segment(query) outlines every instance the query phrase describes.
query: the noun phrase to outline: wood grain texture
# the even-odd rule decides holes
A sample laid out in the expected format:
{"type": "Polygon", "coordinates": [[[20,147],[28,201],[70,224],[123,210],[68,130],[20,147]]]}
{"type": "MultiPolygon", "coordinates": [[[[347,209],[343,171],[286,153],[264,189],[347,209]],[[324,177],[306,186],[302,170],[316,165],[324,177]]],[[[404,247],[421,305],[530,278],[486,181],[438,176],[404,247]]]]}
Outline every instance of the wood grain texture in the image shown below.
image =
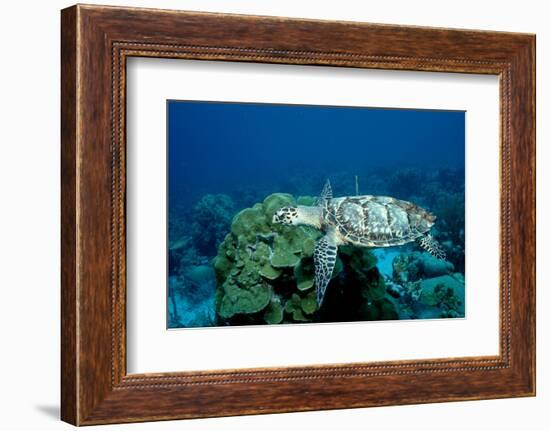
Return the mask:
{"type": "Polygon", "coordinates": [[[535,202],[534,87],[535,39],[533,35],[230,15],[78,5],[62,12],[62,419],[75,425],[372,406],[535,395],[535,202]],[[493,357],[442,358],[429,360],[256,369],[126,375],[125,157],[126,151],[126,59],[131,56],[349,67],[493,74],[500,76],[501,134],[501,206],[500,355],[493,357]]]}
{"type": "Polygon", "coordinates": [[[72,423],[77,422],[78,413],[77,376],[78,372],[77,355],[77,310],[76,287],[76,172],[76,67],[77,62],[76,39],[77,30],[76,21],[76,9],[72,8],[62,13],[61,28],[61,209],[61,253],[62,257],[61,276],[61,312],[62,316],[61,325],[61,417],[72,423]]]}

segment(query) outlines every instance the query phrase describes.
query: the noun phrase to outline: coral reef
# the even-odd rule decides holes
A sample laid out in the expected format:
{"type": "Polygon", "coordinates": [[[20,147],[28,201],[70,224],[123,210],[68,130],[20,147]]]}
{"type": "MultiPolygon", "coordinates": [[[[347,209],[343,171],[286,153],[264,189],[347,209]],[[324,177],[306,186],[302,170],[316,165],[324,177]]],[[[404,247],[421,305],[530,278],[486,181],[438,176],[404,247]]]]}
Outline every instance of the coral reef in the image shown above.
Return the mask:
{"type": "Polygon", "coordinates": [[[464,287],[463,280],[458,276],[446,275],[425,280],[421,282],[420,289],[421,287],[420,301],[422,304],[434,307],[435,306],[440,308],[444,311],[455,311],[459,315],[464,315],[464,287]]]}
{"type": "Polygon", "coordinates": [[[216,318],[214,311],[214,301],[216,286],[215,274],[210,265],[200,265],[200,266],[188,267],[186,273],[181,275],[169,277],[169,287],[168,291],[169,295],[168,308],[168,326],[173,328],[182,327],[215,326],[216,318]]]}
{"type": "Polygon", "coordinates": [[[386,281],[386,291],[398,303],[399,319],[440,318],[464,317],[465,288],[463,275],[455,270],[454,266],[450,262],[438,260],[423,252],[408,252],[397,255],[393,260],[393,276],[386,281]]]}
{"type": "Polygon", "coordinates": [[[426,182],[424,173],[418,169],[412,168],[406,168],[399,170],[394,170],[391,175],[387,179],[387,189],[390,195],[397,198],[409,200],[413,196],[419,192],[424,186],[426,182]]]}
{"type": "Polygon", "coordinates": [[[464,169],[420,169],[415,167],[351,168],[336,172],[328,165],[323,168],[319,166],[297,166],[285,175],[249,185],[229,184],[219,190],[225,194],[183,194],[170,203],[169,228],[169,311],[171,327],[278,323],[455,317],[464,317],[464,256],[465,244],[464,169]],[[356,195],[356,175],[360,194],[387,195],[412,201],[428,209],[438,217],[432,233],[446,250],[447,263],[420,252],[416,244],[384,249],[366,249],[340,246],[336,267],[321,309],[317,311],[314,299],[314,280],[313,251],[320,232],[308,227],[271,225],[272,215],[280,207],[294,204],[313,205],[316,198],[278,193],[264,197],[273,190],[316,194],[326,180],[327,172],[338,195],[356,195]],[[215,268],[215,276],[205,271],[205,267],[215,268]]]}
{"type": "Polygon", "coordinates": [[[206,194],[197,202],[193,208],[191,216],[192,220],[191,229],[191,235],[195,246],[200,254],[207,255],[221,243],[229,229],[230,224],[235,211],[235,205],[231,197],[225,194],[206,194]]]}
{"type": "Polygon", "coordinates": [[[454,269],[453,264],[445,260],[438,259],[425,252],[414,251],[398,254],[393,261],[393,280],[399,283],[411,282],[426,278],[434,277],[451,273],[454,269]]]}
{"type": "Polygon", "coordinates": [[[295,199],[292,195],[277,193],[269,196],[263,201],[241,211],[233,219],[230,230],[218,249],[218,254],[213,262],[217,280],[216,307],[219,324],[246,324],[365,320],[370,319],[393,319],[399,317],[390,295],[386,293],[385,283],[376,266],[376,258],[369,250],[355,247],[341,247],[331,283],[322,307],[318,310],[315,298],[314,281],[313,253],[315,242],[321,233],[313,228],[302,226],[287,226],[271,223],[273,214],[282,207],[296,204],[313,205],[314,198],[305,196],[295,199]]]}
{"type": "Polygon", "coordinates": [[[196,247],[194,246],[193,239],[189,236],[183,235],[179,239],[172,241],[171,239],[168,251],[168,259],[169,275],[182,275],[190,266],[207,265],[209,261],[208,257],[200,255],[196,247]]]}
{"type": "Polygon", "coordinates": [[[219,245],[229,229],[230,224],[235,211],[235,206],[231,197],[223,194],[206,194],[189,211],[185,211],[180,204],[170,208],[169,225],[168,267],[170,276],[180,276],[187,272],[189,268],[195,266],[208,265],[219,245]]]}
{"type": "Polygon", "coordinates": [[[451,193],[451,192],[440,191],[432,207],[434,212],[438,215],[438,222],[439,238],[447,253],[448,259],[452,261],[460,272],[464,272],[465,260],[465,234],[464,230],[465,226],[465,208],[464,191],[451,193]]]}

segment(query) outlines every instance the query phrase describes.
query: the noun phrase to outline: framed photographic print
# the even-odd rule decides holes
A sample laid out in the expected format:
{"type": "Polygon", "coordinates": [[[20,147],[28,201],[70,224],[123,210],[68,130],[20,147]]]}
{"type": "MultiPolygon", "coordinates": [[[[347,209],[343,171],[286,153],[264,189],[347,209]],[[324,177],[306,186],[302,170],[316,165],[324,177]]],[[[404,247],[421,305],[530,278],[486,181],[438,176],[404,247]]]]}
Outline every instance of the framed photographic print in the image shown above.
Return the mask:
{"type": "Polygon", "coordinates": [[[535,332],[534,35],[79,5],[62,12],[62,420],[80,425],[526,396],[535,394],[535,332]]]}

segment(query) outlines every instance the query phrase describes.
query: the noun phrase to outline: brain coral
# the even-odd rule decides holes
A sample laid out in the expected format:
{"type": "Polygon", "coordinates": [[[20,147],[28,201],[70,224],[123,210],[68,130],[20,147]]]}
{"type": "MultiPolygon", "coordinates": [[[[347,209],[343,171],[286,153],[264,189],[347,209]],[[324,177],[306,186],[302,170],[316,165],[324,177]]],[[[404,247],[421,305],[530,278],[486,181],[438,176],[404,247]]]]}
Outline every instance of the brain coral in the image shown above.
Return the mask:
{"type": "Polygon", "coordinates": [[[296,200],[292,195],[277,193],[269,196],[262,202],[241,211],[233,218],[230,231],[220,245],[213,263],[217,280],[216,307],[219,324],[271,324],[299,322],[365,320],[372,319],[391,319],[397,316],[391,298],[385,292],[385,284],[376,267],[376,258],[369,250],[352,247],[342,247],[322,309],[318,311],[315,299],[313,253],[315,242],[322,233],[307,226],[288,226],[271,223],[273,215],[280,207],[299,204],[310,205],[315,201],[310,197],[300,197],[296,200]]]}

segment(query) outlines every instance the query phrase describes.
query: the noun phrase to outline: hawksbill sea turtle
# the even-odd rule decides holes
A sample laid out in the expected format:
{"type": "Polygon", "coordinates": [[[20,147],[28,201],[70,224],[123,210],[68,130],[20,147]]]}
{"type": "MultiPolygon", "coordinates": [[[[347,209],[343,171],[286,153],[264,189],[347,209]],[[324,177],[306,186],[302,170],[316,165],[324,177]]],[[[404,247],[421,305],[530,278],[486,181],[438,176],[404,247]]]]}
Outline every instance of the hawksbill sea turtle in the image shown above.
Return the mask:
{"type": "Polygon", "coordinates": [[[310,225],[326,233],[317,241],[314,252],[315,278],[317,305],[321,305],[335,265],[338,246],[347,245],[372,248],[398,246],[415,241],[429,253],[439,259],[445,259],[445,252],[429,232],[437,216],[410,202],[390,197],[368,195],[333,198],[331,183],[327,180],[322,192],[314,206],[283,207],[273,215],[273,223],[288,225],[310,225]]]}

